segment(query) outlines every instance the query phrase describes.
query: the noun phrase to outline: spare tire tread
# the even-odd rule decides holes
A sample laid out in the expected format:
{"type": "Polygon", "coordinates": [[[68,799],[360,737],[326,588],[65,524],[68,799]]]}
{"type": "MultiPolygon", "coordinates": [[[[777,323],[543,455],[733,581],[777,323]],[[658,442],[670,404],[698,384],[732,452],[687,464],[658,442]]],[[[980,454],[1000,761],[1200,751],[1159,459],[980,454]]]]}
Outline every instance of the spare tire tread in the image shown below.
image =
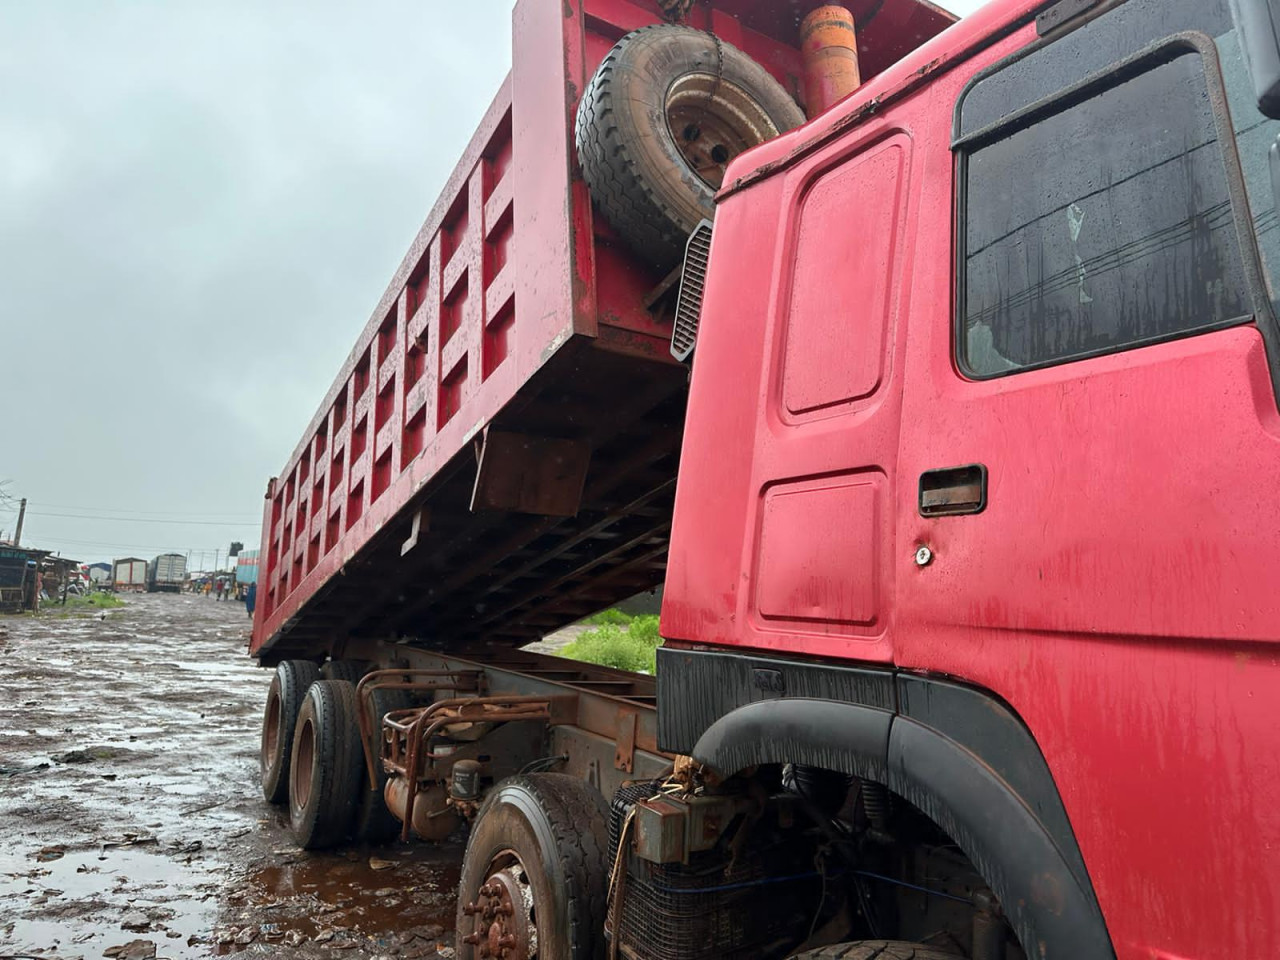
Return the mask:
{"type": "Polygon", "coordinates": [[[673,223],[675,213],[657,198],[651,188],[636,173],[616,124],[605,121],[614,112],[609,84],[617,59],[612,54],[605,58],[599,70],[586,89],[577,115],[576,134],[580,163],[586,174],[592,198],[614,228],[634,245],[649,249],[657,257],[671,258],[671,250],[680,251],[684,238],[675,228],[661,229],[656,223],[673,223]]]}

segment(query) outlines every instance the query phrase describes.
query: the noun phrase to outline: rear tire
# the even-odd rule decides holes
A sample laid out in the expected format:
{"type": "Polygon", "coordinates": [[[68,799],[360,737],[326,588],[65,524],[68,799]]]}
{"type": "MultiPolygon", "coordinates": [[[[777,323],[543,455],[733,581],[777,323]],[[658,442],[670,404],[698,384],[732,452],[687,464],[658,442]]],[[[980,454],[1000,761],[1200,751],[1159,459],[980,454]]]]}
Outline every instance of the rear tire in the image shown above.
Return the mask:
{"type": "Polygon", "coordinates": [[[714,217],[714,197],[729,162],[741,152],[803,123],[806,118],[790,95],[761,65],[736,48],[710,34],[684,26],[665,24],[642,28],[623,37],[608,54],[584,92],[577,111],[575,138],[580,164],[594,202],[611,225],[638,254],[664,271],[679,263],[689,234],[701,220],[714,217]]]}
{"type": "Polygon", "coordinates": [[[296,723],[303,700],[310,686],[319,676],[319,669],[310,661],[286,660],[278,664],[268,692],[264,715],[260,747],[260,774],[265,799],[272,804],[282,803],[288,798],[290,765],[296,723]]]}
{"type": "Polygon", "coordinates": [[[501,927],[495,936],[508,935],[516,939],[513,952],[544,960],[593,960],[603,955],[608,841],[605,803],[598,791],[574,776],[544,773],[507,778],[490,793],[479,813],[468,841],[461,874],[455,943],[459,960],[479,960],[478,943],[491,942],[492,926],[501,927]],[[492,911],[493,923],[483,918],[484,907],[515,907],[514,912],[492,911]]]}
{"type": "Polygon", "coordinates": [[[325,679],[336,680],[344,680],[356,685],[366,670],[358,663],[350,660],[330,660],[320,667],[321,676],[325,679]]]}
{"type": "Polygon", "coordinates": [[[295,733],[290,775],[290,822],[294,839],[304,849],[317,849],[336,845],[345,840],[353,821],[363,780],[363,755],[357,717],[355,688],[350,682],[342,680],[317,680],[309,689],[298,717],[295,733]]]}
{"type": "Polygon", "coordinates": [[[853,942],[832,945],[793,955],[789,960],[958,960],[958,954],[921,944],[895,941],[874,940],[853,942]]]}
{"type": "Polygon", "coordinates": [[[369,694],[370,714],[373,736],[370,746],[373,751],[374,769],[374,783],[368,783],[367,768],[362,778],[362,790],[352,830],[352,838],[359,842],[377,844],[389,842],[400,834],[402,824],[386,806],[384,792],[387,777],[381,765],[380,751],[382,718],[389,712],[414,706],[412,696],[408,691],[375,687],[369,694]]]}

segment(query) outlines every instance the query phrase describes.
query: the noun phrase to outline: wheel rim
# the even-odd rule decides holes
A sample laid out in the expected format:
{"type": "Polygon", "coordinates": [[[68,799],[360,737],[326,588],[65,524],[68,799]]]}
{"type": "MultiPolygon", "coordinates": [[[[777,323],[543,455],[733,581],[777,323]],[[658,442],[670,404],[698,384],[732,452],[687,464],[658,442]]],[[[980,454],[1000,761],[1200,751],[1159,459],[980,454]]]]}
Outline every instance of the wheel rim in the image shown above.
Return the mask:
{"type": "Polygon", "coordinates": [[[505,851],[491,862],[484,881],[476,893],[476,899],[463,907],[463,914],[471,919],[472,928],[463,935],[462,942],[475,948],[475,956],[489,960],[531,960],[539,956],[536,923],[537,912],[532,888],[526,871],[518,856],[512,851],[505,851]]]}
{"type": "Polygon", "coordinates": [[[280,740],[281,705],[279,695],[273,690],[268,700],[264,721],[261,756],[263,770],[271,770],[276,765],[276,753],[280,740]]]}
{"type": "Polygon", "coordinates": [[[290,801],[294,809],[301,810],[306,807],[311,792],[312,768],[314,760],[315,746],[314,729],[309,717],[300,724],[295,736],[295,756],[290,775],[290,801]]]}
{"type": "Polygon", "coordinates": [[[779,131],[760,105],[737,85],[711,74],[691,73],[681,77],[669,87],[665,101],[666,122],[678,152],[690,170],[712,189],[720,188],[728,164],[742,152],[777,135],[779,131]]]}

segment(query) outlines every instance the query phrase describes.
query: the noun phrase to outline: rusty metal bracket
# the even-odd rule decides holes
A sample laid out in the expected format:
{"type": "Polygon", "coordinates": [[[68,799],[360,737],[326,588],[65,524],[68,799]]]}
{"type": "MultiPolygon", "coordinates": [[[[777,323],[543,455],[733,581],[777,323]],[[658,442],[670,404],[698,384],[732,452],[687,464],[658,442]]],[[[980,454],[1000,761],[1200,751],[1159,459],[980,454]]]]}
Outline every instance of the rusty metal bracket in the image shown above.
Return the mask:
{"type": "Polygon", "coordinates": [[[402,822],[401,838],[408,839],[413,807],[426,763],[447,758],[447,754],[431,751],[430,740],[445,728],[458,724],[479,723],[503,724],[511,722],[531,721],[555,724],[573,723],[577,713],[577,695],[569,694],[548,696],[476,696],[438,700],[424,707],[389,712],[383,720],[384,735],[382,739],[384,768],[405,777],[406,795],[405,810],[409,813],[402,822]]]}
{"type": "Polygon", "coordinates": [[[405,669],[373,670],[363,676],[357,684],[357,718],[361,737],[369,783],[376,783],[373,722],[371,716],[373,691],[377,689],[395,689],[421,692],[483,690],[484,677],[480,671],[464,671],[405,669]]]}
{"type": "Polygon", "coordinates": [[[616,741],[615,768],[630,774],[633,770],[637,722],[637,715],[634,710],[626,709],[620,709],[618,713],[618,728],[616,741]]]}

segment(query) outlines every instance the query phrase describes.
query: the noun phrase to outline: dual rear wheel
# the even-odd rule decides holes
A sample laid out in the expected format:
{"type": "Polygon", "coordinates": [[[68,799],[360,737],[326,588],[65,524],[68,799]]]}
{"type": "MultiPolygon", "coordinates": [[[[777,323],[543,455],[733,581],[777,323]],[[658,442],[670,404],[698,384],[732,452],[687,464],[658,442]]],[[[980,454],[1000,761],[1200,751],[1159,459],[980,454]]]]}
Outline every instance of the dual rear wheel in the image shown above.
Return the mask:
{"type": "MultiPolygon", "coordinates": [[[[355,686],[364,670],[352,661],[331,661],[322,667],[308,661],[282,661],[277,667],[268,694],[261,739],[260,766],[264,796],[270,803],[288,803],[291,831],[297,843],[306,850],[331,847],[349,840],[372,843],[389,841],[396,835],[400,823],[386,808],[382,792],[385,778],[377,768],[374,781],[369,782],[359,727],[355,686]]],[[[375,691],[372,700],[377,722],[388,711],[405,705],[393,692],[375,691]]]]}

